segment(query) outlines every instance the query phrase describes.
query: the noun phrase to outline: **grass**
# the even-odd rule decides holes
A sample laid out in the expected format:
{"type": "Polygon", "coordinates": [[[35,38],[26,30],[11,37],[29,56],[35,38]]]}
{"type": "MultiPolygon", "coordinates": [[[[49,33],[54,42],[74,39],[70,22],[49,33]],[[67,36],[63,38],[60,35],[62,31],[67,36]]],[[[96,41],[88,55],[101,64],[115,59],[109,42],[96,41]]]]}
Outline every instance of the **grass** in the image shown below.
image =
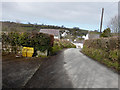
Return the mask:
{"type": "Polygon", "coordinates": [[[55,39],[54,44],[52,48],[52,54],[55,54],[59,51],[65,48],[76,48],[76,46],[70,42],[69,41],[61,40],[56,40],[55,39]]]}
{"type": "Polygon", "coordinates": [[[45,58],[49,57],[48,56],[44,55],[38,55],[38,57],[45,58]]]}
{"type": "Polygon", "coordinates": [[[119,52],[120,52],[119,50],[112,50],[109,52],[104,51],[106,50],[91,48],[87,48],[85,45],[82,50],[83,53],[88,56],[94,59],[94,60],[98,60],[97,61],[102,63],[106,65],[107,67],[115,69],[117,71],[119,71],[120,69],[118,58],[118,54],[120,54],[119,52]]]}

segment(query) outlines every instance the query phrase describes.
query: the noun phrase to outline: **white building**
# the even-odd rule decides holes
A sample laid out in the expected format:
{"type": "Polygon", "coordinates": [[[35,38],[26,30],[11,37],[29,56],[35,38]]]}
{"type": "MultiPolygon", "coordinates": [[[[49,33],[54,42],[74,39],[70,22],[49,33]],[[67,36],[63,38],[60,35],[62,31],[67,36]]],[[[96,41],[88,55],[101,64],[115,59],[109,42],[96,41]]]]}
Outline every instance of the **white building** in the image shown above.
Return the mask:
{"type": "Polygon", "coordinates": [[[88,35],[89,37],[88,33],[86,36],[82,36],[83,39],[84,37],[84,41],[85,40],[89,39],[88,35]]]}
{"type": "Polygon", "coordinates": [[[92,34],[89,33],[85,36],[83,36],[81,37],[85,39],[83,40],[92,39],[96,39],[100,37],[100,34],[96,34],[90,33],[92,34]]]}
{"type": "Polygon", "coordinates": [[[66,31],[61,34],[62,38],[63,37],[67,36],[67,33],[70,31],[66,30],[64,30],[66,31]]]}
{"type": "Polygon", "coordinates": [[[65,32],[62,34],[60,35],[63,37],[64,37],[68,34],[65,32]]]}

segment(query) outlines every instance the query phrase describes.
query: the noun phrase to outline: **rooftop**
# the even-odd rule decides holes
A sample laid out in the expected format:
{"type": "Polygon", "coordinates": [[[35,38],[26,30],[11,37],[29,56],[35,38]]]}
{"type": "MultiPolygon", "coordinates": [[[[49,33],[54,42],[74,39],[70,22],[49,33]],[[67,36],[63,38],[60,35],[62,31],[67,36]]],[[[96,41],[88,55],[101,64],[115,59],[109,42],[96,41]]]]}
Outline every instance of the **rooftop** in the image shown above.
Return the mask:
{"type": "Polygon", "coordinates": [[[40,29],[40,32],[43,33],[49,34],[57,36],[59,35],[59,30],[57,29],[40,29]]]}

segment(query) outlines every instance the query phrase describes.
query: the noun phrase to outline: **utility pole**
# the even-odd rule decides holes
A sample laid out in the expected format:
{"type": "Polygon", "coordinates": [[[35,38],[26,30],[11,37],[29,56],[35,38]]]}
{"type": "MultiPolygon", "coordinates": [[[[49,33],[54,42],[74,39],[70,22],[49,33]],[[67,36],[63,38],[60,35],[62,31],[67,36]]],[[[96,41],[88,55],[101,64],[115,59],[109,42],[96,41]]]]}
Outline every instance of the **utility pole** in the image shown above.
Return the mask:
{"type": "Polygon", "coordinates": [[[104,8],[102,8],[102,12],[101,19],[100,28],[100,32],[101,34],[102,30],[103,18],[104,8]]]}

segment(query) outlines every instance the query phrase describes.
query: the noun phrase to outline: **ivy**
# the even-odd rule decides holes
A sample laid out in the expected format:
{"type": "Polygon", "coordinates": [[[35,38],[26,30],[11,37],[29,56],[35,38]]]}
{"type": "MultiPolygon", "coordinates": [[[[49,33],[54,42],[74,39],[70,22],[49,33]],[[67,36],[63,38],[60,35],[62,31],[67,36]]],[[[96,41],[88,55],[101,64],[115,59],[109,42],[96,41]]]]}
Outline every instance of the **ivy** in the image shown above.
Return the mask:
{"type": "MultiPolygon", "coordinates": [[[[28,32],[21,33],[15,32],[11,32],[7,34],[6,33],[2,33],[2,41],[3,45],[19,46],[28,47],[34,47],[35,50],[45,51],[46,50],[50,50],[51,46],[52,48],[51,43],[51,36],[47,34],[39,33],[34,33],[30,32],[32,33],[28,32]]],[[[53,44],[53,39],[52,42],[53,44]]]]}

